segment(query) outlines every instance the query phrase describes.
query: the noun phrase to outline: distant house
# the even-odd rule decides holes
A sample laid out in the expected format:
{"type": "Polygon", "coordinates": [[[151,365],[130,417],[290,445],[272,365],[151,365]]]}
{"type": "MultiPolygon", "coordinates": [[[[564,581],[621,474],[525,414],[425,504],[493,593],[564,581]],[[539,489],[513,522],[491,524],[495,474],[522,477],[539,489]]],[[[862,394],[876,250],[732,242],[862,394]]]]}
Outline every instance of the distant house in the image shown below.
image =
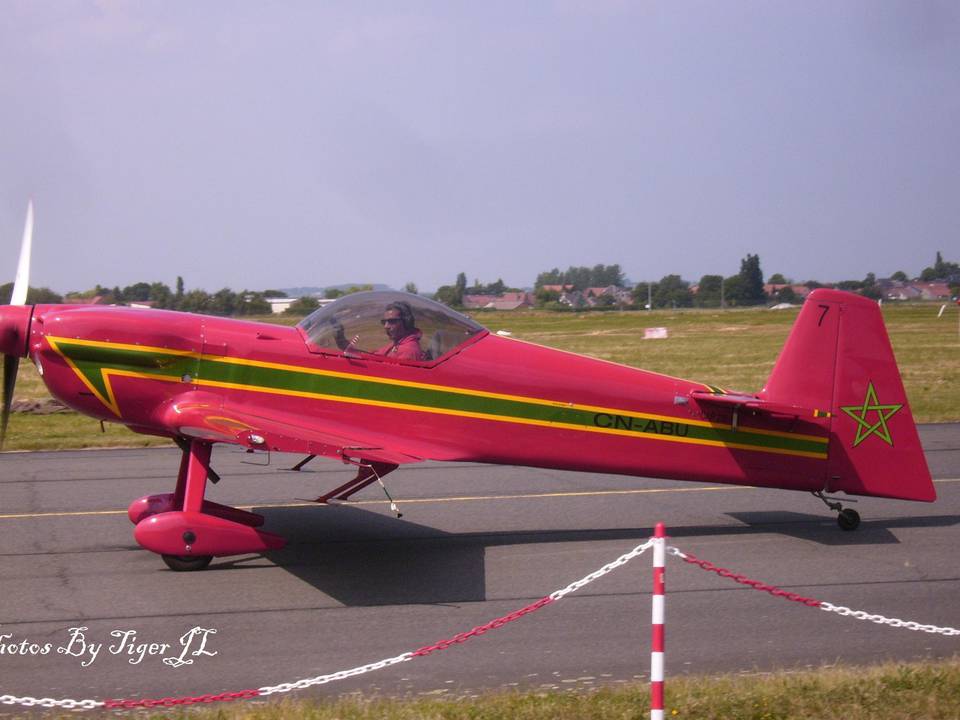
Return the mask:
{"type": "Polygon", "coordinates": [[[463,307],[467,309],[483,309],[514,310],[523,307],[532,307],[534,303],[532,294],[524,291],[506,292],[500,295],[464,295],[462,301],[463,307]]]}
{"type": "Polygon", "coordinates": [[[916,300],[921,299],[921,293],[919,289],[908,284],[900,282],[896,282],[883,292],[884,299],[901,301],[908,300],[916,300]]]}
{"type": "Polygon", "coordinates": [[[587,299],[605,297],[610,297],[615,299],[618,288],[613,285],[603,287],[588,287],[583,292],[583,296],[587,299]]]}
{"type": "Polygon", "coordinates": [[[525,307],[532,307],[534,304],[534,299],[531,293],[523,291],[506,292],[492,301],[492,307],[499,310],[513,310],[525,307]]]}
{"type": "Polygon", "coordinates": [[[904,301],[915,300],[943,300],[952,298],[952,293],[948,284],[942,281],[926,282],[915,281],[907,282],[883,280],[879,283],[883,291],[883,298],[890,300],[904,301]]]}
{"type": "Polygon", "coordinates": [[[764,292],[772,299],[778,299],[782,291],[786,288],[790,288],[798,299],[805,300],[811,291],[806,285],[798,284],[771,284],[769,283],[764,285],[764,292]]]}
{"type": "Polygon", "coordinates": [[[489,307],[498,297],[494,295],[471,295],[465,294],[462,298],[462,304],[465,309],[481,309],[489,307]]]}
{"type": "Polygon", "coordinates": [[[921,299],[928,300],[937,300],[950,299],[952,295],[950,288],[946,282],[915,282],[910,285],[920,292],[921,299]]]}
{"type": "Polygon", "coordinates": [[[562,295],[562,294],[574,291],[574,285],[567,285],[555,284],[553,285],[542,285],[540,289],[549,292],[555,292],[562,295]]]}
{"type": "Polygon", "coordinates": [[[596,302],[601,298],[610,298],[616,305],[627,305],[632,304],[633,300],[631,291],[615,285],[611,285],[604,287],[589,287],[584,290],[582,294],[587,305],[594,306],[601,303],[596,302]]]}
{"type": "Polygon", "coordinates": [[[581,292],[572,289],[561,293],[558,302],[561,304],[566,305],[572,308],[579,308],[584,307],[587,303],[581,292]]]}
{"type": "Polygon", "coordinates": [[[105,304],[103,295],[96,295],[91,297],[66,297],[64,300],[64,304],[74,304],[78,305],[97,304],[105,304]]]}

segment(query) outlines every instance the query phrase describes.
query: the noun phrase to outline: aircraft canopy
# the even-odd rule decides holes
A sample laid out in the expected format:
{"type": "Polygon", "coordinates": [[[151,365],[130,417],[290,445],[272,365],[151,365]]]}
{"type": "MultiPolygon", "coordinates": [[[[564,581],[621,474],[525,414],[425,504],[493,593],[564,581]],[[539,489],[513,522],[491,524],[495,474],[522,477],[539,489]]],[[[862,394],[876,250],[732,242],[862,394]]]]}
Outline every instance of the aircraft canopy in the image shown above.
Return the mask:
{"type": "MultiPolygon", "coordinates": [[[[412,313],[415,327],[419,332],[420,362],[434,362],[486,330],[476,322],[442,304],[417,295],[393,291],[369,291],[349,294],[313,312],[297,325],[312,352],[330,354],[350,354],[388,358],[384,349],[392,344],[382,320],[388,307],[395,303],[405,303],[412,313]]],[[[401,357],[400,362],[410,361],[401,357]]]]}

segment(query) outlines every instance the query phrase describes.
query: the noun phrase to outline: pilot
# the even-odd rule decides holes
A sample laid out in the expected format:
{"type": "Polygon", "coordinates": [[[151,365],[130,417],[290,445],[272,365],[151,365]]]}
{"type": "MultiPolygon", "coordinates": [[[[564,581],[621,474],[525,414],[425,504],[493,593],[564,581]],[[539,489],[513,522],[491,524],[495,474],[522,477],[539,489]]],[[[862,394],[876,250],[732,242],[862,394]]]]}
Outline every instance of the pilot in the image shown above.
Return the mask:
{"type": "Polygon", "coordinates": [[[409,303],[402,301],[397,301],[389,304],[385,309],[381,322],[390,343],[374,351],[375,354],[398,359],[420,361],[425,360],[426,356],[420,345],[422,333],[415,325],[415,319],[409,303]]]}

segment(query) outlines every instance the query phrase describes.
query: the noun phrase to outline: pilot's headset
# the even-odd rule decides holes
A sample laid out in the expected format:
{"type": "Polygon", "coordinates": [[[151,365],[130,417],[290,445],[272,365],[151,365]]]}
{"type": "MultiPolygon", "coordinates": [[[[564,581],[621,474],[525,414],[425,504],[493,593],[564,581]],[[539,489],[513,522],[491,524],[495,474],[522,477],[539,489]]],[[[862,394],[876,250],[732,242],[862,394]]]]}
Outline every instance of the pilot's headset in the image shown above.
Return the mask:
{"type": "Polygon", "coordinates": [[[396,301],[389,304],[385,310],[395,310],[399,311],[401,322],[406,333],[412,332],[415,328],[415,318],[411,307],[409,303],[405,301],[396,301]]]}

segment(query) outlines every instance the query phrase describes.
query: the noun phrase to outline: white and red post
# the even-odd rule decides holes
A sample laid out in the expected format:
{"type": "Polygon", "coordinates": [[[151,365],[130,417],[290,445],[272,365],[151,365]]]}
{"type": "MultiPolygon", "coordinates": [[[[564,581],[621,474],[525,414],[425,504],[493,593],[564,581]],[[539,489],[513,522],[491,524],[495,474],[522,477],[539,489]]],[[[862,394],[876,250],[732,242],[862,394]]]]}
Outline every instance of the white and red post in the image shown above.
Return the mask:
{"type": "Polygon", "coordinates": [[[665,572],[666,540],[664,523],[656,523],[653,541],[653,579],[652,612],[651,665],[650,675],[651,687],[651,705],[650,716],[651,720],[664,720],[664,668],[665,646],[664,621],[665,609],[665,587],[664,578],[665,572]]]}

